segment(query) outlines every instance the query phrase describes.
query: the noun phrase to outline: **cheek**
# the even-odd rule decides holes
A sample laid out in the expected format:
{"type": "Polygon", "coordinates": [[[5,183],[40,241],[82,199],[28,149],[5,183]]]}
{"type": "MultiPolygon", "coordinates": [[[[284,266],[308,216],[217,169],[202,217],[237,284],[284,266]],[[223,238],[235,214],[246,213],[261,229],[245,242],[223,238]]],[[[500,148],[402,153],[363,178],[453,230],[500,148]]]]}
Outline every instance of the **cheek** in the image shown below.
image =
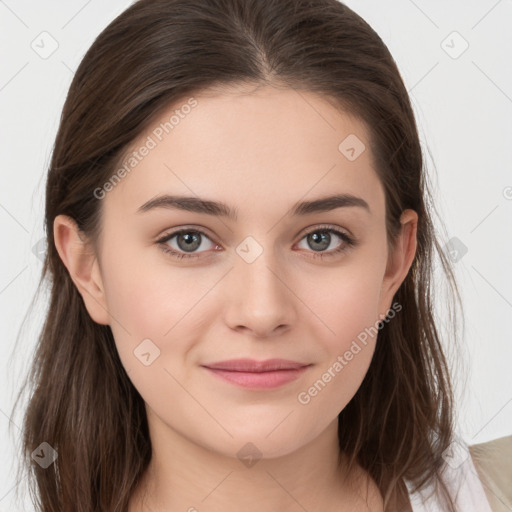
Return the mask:
{"type": "Polygon", "coordinates": [[[347,265],[339,268],[337,272],[325,273],[324,277],[317,274],[313,283],[308,281],[304,283],[303,296],[307,298],[306,305],[319,317],[319,328],[316,333],[317,337],[326,341],[330,352],[336,349],[343,350],[359,333],[372,326],[379,321],[379,300],[382,281],[380,274],[380,268],[377,264],[373,269],[362,263],[358,265],[347,265]]]}
{"type": "MultiPolygon", "coordinates": [[[[160,257],[150,264],[138,257],[136,251],[125,251],[123,255],[115,258],[106,258],[103,266],[105,277],[103,281],[108,309],[111,317],[111,327],[119,355],[124,367],[142,394],[145,384],[156,379],[155,370],[167,368],[171,371],[178,361],[184,359],[199,334],[208,302],[208,294],[220,277],[213,273],[199,277],[196,269],[192,268],[186,269],[166,264],[165,259],[160,257]],[[148,380],[148,369],[152,370],[152,377],[148,380]],[[150,361],[148,367],[143,364],[150,361]]],[[[169,379],[168,375],[164,373],[163,380],[169,379]]]]}
{"type": "Polygon", "coordinates": [[[337,272],[326,273],[325,278],[317,274],[314,287],[312,282],[306,283],[303,293],[307,292],[307,304],[322,321],[311,320],[310,325],[316,325],[310,336],[316,340],[318,348],[318,366],[312,374],[297,401],[304,406],[308,404],[308,410],[318,414],[329,409],[331,415],[338,414],[354,396],[366,374],[373,356],[378,333],[379,293],[380,295],[382,265],[378,262],[366,261],[362,257],[358,263],[340,267],[337,272]]]}
{"type": "MultiPolygon", "coordinates": [[[[111,317],[111,328],[120,360],[135,388],[149,405],[158,409],[158,399],[171,390],[179,394],[179,386],[171,377],[176,373],[171,362],[183,360],[188,350],[190,321],[194,314],[194,306],[205,292],[197,282],[167,266],[148,265],[126,255],[105,266],[105,273],[109,277],[104,283],[109,312],[111,317]]],[[[181,376],[175,375],[180,381],[181,376]]]]}
{"type": "Polygon", "coordinates": [[[121,257],[107,259],[104,265],[105,269],[104,287],[109,311],[114,318],[119,320],[134,337],[146,337],[152,336],[161,337],[180,321],[208,289],[208,283],[196,278],[193,269],[186,270],[167,264],[163,256],[151,257],[143,256],[149,249],[126,251],[121,257]]]}

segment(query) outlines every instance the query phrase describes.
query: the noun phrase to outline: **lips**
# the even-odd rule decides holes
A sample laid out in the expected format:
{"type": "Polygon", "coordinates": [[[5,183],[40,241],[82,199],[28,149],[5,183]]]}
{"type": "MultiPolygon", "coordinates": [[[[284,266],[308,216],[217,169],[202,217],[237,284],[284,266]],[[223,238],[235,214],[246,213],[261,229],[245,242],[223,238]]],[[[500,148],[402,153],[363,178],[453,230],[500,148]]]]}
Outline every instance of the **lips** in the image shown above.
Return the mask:
{"type": "Polygon", "coordinates": [[[258,361],[253,359],[243,358],[239,359],[234,359],[201,365],[211,369],[223,370],[237,372],[251,372],[255,373],[268,372],[282,370],[296,370],[310,365],[307,363],[303,363],[290,360],[280,359],[270,359],[262,361],[258,361]]]}
{"type": "Polygon", "coordinates": [[[223,361],[202,365],[208,372],[225,381],[243,388],[250,388],[256,390],[266,390],[277,388],[298,378],[304,373],[311,364],[306,364],[294,361],[279,359],[271,359],[263,361],[258,361],[250,359],[237,359],[235,360],[223,361]]]}

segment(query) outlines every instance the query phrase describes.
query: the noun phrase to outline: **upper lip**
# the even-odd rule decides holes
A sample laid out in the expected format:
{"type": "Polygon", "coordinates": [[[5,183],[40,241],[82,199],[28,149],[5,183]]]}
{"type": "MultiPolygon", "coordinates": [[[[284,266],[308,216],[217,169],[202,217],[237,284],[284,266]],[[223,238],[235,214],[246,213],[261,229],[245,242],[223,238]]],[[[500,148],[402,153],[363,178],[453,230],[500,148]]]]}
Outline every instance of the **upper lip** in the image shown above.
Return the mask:
{"type": "Polygon", "coordinates": [[[228,360],[205,364],[204,366],[213,369],[219,369],[232,371],[251,372],[264,372],[280,370],[288,370],[301,368],[309,365],[310,364],[282,359],[270,359],[261,361],[245,358],[228,360]]]}

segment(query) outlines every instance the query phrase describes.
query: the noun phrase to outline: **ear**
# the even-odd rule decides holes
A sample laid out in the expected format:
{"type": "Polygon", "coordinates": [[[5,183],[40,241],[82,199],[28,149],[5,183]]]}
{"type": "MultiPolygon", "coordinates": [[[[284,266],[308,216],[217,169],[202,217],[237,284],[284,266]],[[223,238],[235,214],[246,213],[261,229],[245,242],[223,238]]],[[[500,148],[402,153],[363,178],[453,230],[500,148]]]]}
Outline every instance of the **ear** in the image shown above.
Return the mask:
{"type": "Polygon", "coordinates": [[[106,303],[103,284],[97,258],[85,236],[71,217],[59,214],[54,220],[53,231],[56,248],[63,263],[66,267],[72,280],[77,288],[91,317],[97,324],[109,325],[109,316],[106,303]]]}
{"type": "Polygon", "coordinates": [[[409,209],[403,211],[400,218],[401,230],[396,241],[395,247],[390,252],[384,277],[381,289],[379,309],[382,318],[385,317],[392,304],[393,297],[406,277],[412,264],[416,253],[417,243],[417,228],[418,214],[413,210],[409,209]]]}

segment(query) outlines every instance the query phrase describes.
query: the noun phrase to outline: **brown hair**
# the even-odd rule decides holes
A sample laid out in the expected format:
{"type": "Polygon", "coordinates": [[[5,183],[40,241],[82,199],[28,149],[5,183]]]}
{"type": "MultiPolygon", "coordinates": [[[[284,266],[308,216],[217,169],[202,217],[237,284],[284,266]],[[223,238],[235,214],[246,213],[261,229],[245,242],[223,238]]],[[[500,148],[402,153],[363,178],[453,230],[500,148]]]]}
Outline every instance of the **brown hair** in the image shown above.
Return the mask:
{"type": "Polygon", "coordinates": [[[46,279],[52,288],[48,311],[26,383],[32,390],[24,418],[23,455],[34,501],[40,511],[126,511],[132,493],[152,457],[144,403],[120,363],[110,326],[96,324],[89,316],[81,296],[56,251],[53,234],[54,217],[62,213],[74,219],[84,235],[94,243],[101,229],[101,203],[92,192],[111,177],[129,146],[163,109],[183,98],[215,87],[270,84],[317,93],[367,124],[375,169],[385,189],[388,242],[392,245],[400,227],[400,212],[409,208],[418,212],[417,252],[411,268],[394,298],[404,309],[380,329],[375,354],[361,387],[339,416],[339,449],[349,456],[351,464],[359,463],[373,477],[391,510],[406,495],[405,478],[421,489],[433,481],[446,494],[442,479],[443,453],[452,441],[454,421],[453,402],[448,364],[442,348],[431,298],[435,250],[452,290],[460,300],[452,269],[439,244],[430,214],[433,209],[418,133],[408,94],[392,56],[378,34],[358,15],[337,0],[139,0],[122,13],[97,37],[76,71],[64,105],[47,178],[45,220],[47,252],[39,285],[46,279]],[[44,441],[58,451],[57,460],[45,470],[30,455],[44,441]]]}

